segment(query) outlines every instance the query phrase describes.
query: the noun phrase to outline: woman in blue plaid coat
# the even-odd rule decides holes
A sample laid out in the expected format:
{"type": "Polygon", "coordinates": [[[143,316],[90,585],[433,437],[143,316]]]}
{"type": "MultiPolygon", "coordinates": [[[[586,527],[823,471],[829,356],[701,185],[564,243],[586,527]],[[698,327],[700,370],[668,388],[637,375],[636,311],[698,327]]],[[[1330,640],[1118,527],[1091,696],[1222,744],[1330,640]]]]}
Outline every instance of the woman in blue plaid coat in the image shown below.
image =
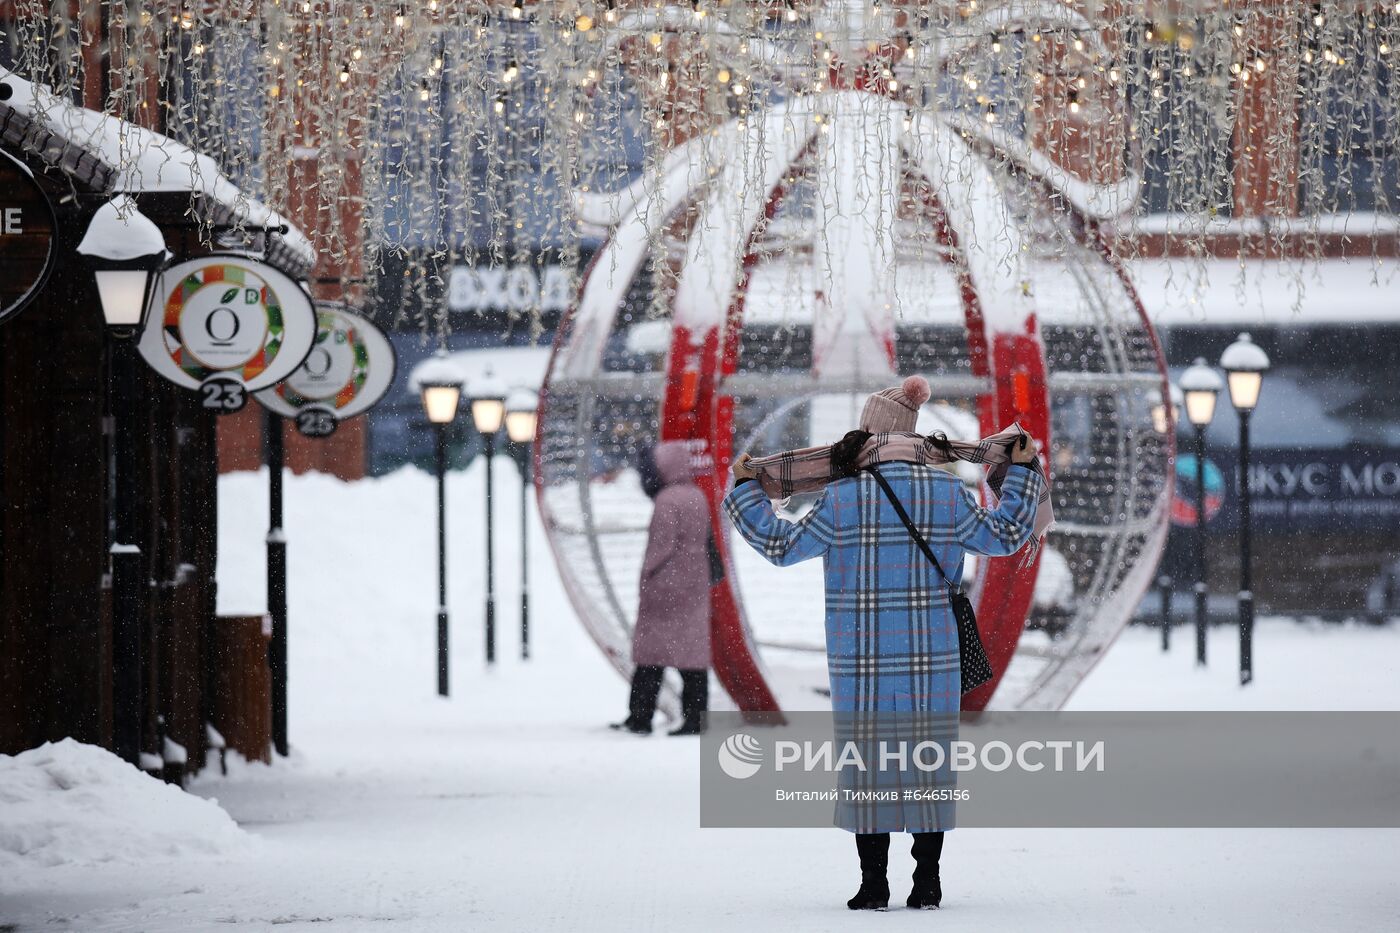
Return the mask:
{"type": "MultiPolygon", "coordinates": [[[[1036,465],[1037,448],[1033,441],[1013,450],[996,509],[983,508],[955,475],[935,467],[879,455],[878,450],[908,449],[898,441],[913,434],[920,405],[930,397],[926,379],[911,376],[904,384],[872,395],[864,406],[859,429],[832,447],[832,480],[806,515],[796,522],[777,517],[746,456],[733,467],[737,483],[723,503],[738,532],[763,558],[780,567],[821,556],[825,566],[826,641],[833,711],[838,715],[868,713],[957,714],[961,698],[957,628],[945,586],[866,467],[875,463],[955,584],[960,585],[964,553],[997,556],[1011,555],[1029,541],[1044,480],[1036,465]]],[[[875,807],[837,808],[837,824],[855,833],[862,871],[862,888],[847,904],[853,909],[885,909],[889,898],[886,870],[890,831],[912,831],[917,866],[908,906],[934,908],[942,898],[938,869],[944,830],[952,828],[953,803],[896,802],[875,807]]]]}

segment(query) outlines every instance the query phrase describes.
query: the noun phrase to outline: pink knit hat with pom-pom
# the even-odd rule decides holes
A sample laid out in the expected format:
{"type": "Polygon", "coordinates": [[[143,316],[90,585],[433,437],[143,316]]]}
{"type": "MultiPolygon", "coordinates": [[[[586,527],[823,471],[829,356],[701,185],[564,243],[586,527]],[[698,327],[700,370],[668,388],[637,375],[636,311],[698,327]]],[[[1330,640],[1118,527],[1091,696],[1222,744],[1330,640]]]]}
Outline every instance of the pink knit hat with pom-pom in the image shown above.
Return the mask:
{"type": "Polygon", "coordinates": [[[927,380],[921,376],[915,375],[907,378],[898,386],[886,389],[871,395],[864,406],[860,420],[859,429],[872,433],[915,432],[919,408],[929,399],[931,392],[927,380]]]}

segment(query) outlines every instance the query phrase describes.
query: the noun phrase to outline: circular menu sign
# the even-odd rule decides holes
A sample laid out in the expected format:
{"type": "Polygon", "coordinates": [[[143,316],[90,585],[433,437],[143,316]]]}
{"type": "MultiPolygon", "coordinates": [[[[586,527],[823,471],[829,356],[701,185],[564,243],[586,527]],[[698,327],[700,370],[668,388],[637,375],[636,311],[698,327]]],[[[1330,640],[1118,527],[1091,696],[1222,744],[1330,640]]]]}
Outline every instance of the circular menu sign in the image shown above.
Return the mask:
{"type": "Polygon", "coordinates": [[[0,322],[21,311],[42,288],[53,266],[55,255],[54,246],[55,220],[52,208],[43,190],[25,165],[7,153],[0,152],[0,322]]]}
{"type": "Polygon", "coordinates": [[[300,431],[308,437],[325,437],[334,431],[335,423],[366,411],[386,394],[394,378],[396,359],[391,343],[377,327],[355,314],[335,306],[324,306],[317,312],[318,326],[315,344],[300,367],[275,387],[258,393],[257,399],[276,414],[295,419],[300,431]]]}
{"type": "Polygon", "coordinates": [[[361,331],[348,319],[333,312],[319,312],[317,340],[304,363],[275,390],[285,398],[294,403],[316,400],[322,401],[357,392],[367,377],[367,354],[361,331]]]}
{"type": "Polygon", "coordinates": [[[265,305],[263,282],[242,285],[224,283],[194,290],[184,302],[175,321],[184,350],[187,369],[208,372],[227,369],[240,369],[260,355],[269,344],[269,330],[279,321],[281,308],[265,305]]]}
{"type": "Polygon", "coordinates": [[[240,256],[212,255],[177,264],[163,273],[157,287],[154,307],[140,341],[141,353],[151,367],[175,384],[200,390],[205,408],[225,413],[241,409],[245,394],[272,386],[294,372],[308,356],[317,333],[316,315],[307,292],[285,274],[263,263],[240,256]]]}

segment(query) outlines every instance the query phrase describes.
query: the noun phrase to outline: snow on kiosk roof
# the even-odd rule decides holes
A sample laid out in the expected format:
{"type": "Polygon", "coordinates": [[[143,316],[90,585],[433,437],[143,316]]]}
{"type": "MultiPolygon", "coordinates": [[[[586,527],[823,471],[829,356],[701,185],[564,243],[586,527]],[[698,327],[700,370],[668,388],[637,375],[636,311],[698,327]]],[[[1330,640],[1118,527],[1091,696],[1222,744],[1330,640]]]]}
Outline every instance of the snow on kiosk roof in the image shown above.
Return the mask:
{"type": "Polygon", "coordinates": [[[315,263],[314,248],[306,235],[279,213],[246,194],[224,175],[216,161],[166,136],[109,115],[77,106],[53,93],[47,88],[10,75],[3,80],[13,94],[0,104],[0,132],[5,142],[14,144],[73,174],[85,153],[100,163],[90,170],[95,186],[116,193],[191,193],[207,199],[210,221],[235,227],[266,228],[278,231],[271,235],[272,255],[299,277],[315,263]],[[15,114],[24,121],[12,121],[15,114]]]}
{"type": "Polygon", "coordinates": [[[1124,264],[1151,319],[1158,326],[1204,325],[1231,326],[1288,325],[1390,322],[1400,320],[1393,297],[1396,274],[1366,258],[1310,260],[1305,270],[1300,261],[1253,259],[1177,259],[1139,259],[1124,264]]]}
{"type": "MultiPolygon", "coordinates": [[[[549,347],[520,346],[514,347],[476,348],[449,352],[447,359],[464,381],[467,395],[479,391],[489,376],[504,385],[505,390],[523,389],[538,392],[543,382],[551,351],[549,347]]],[[[411,385],[416,385],[418,380],[425,378],[419,372],[431,362],[432,357],[414,369],[410,379],[411,385]]]]}

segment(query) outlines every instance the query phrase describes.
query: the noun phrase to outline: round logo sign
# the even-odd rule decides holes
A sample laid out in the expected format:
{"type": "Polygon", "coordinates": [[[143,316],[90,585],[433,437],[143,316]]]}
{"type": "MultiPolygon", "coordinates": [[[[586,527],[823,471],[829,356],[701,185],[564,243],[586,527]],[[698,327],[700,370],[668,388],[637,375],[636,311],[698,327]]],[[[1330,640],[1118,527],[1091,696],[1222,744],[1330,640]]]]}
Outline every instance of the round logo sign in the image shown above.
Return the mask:
{"type": "Polygon", "coordinates": [[[394,378],[396,361],[392,346],[383,333],[368,321],[339,307],[325,306],[317,311],[318,327],[314,345],[301,366],[277,386],[258,393],[259,401],[276,413],[296,420],[299,430],[309,437],[324,437],[333,432],[335,423],[361,413],[374,405],[386,394],[394,378]]]}
{"type": "Polygon", "coordinates": [[[334,311],[319,311],[316,341],[306,361],[274,390],[292,405],[302,405],[312,401],[339,400],[350,401],[363,387],[368,377],[368,351],[364,341],[364,326],[334,311]]]}
{"type": "Polygon", "coordinates": [[[0,322],[25,308],[44,285],[54,262],[54,241],[55,221],[51,206],[43,190],[25,165],[6,153],[0,152],[0,322]]]}
{"type": "MultiPolygon", "coordinates": [[[[261,366],[268,362],[265,351],[273,356],[280,351],[280,341],[269,346],[268,336],[272,327],[281,325],[281,308],[265,304],[269,293],[260,282],[242,286],[225,282],[199,283],[196,275],[189,278],[190,294],[172,316],[184,354],[182,366],[195,374],[226,370],[240,370],[256,360],[261,366]]],[[[167,313],[176,310],[167,305],[167,313]]],[[[235,273],[242,270],[222,270],[235,273]]]]}
{"type": "MultiPolygon", "coordinates": [[[[1183,453],[1177,457],[1175,493],[1171,506],[1171,522],[1179,526],[1195,527],[1197,521],[1197,508],[1201,498],[1197,486],[1197,468],[1195,454],[1183,453]]],[[[1223,504],[1224,481],[1223,474],[1208,457],[1205,462],[1205,516],[1207,523],[1218,514],[1223,504]]]]}
{"type": "Polygon", "coordinates": [[[154,306],[139,345],[148,364],[166,379],[188,388],[200,389],[208,409],[226,413],[241,409],[243,394],[266,388],[289,376],[306,358],[316,334],[316,317],[307,293],[284,273],[261,262],[240,256],[213,255],[181,263],[164,272],[158,284],[154,306]]]}

